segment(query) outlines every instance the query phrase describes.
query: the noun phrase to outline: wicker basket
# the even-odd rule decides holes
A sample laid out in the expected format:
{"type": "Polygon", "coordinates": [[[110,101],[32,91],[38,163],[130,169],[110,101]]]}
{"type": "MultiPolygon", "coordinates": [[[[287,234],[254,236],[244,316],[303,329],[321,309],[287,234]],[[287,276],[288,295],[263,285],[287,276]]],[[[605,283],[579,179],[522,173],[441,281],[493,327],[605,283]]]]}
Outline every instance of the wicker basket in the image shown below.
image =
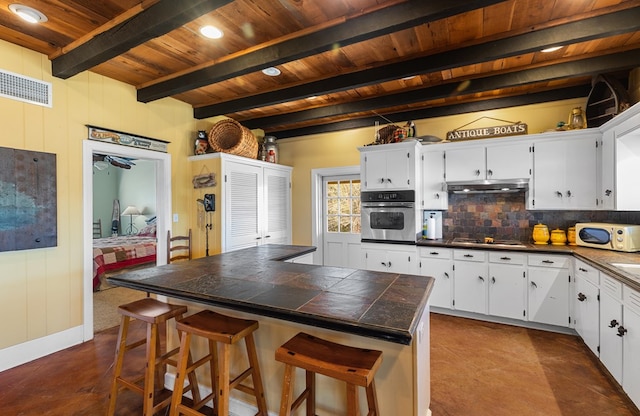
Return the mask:
{"type": "Polygon", "coordinates": [[[218,122],[212,127],[208,134],[208,140],[211,147],[214,152],[222,152],[254,159],[257,157],[258,147],[257,140],[250,130],[244,127],[236,121],[231,119],[226,119],[218,122]]]}

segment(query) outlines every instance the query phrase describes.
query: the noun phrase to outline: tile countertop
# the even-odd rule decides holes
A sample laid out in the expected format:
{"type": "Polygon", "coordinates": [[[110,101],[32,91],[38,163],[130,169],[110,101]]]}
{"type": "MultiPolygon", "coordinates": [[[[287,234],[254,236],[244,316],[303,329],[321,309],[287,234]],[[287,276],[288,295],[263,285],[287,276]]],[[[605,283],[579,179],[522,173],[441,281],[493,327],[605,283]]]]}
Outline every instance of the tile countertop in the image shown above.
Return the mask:
{"type": "Polygon", "coordinates": [[[515,251],[531,253],[564,254],[572,255],[588,263],[629,286],[635,290],[640,291],[640,277],[612,265],[615,263],[627,263],[640,264],[640,253],[629,253],[577,246],[563,245],[555,246],[550,244],[544,245],[538,245],[531,243],[523,243],[524,247],[514,246],[495,246],[488,244],[463,244],[455,243],[445,239],[441,240],[420,240],[416,243],[418,247],[427,247],[432,246],[454,248],[489,250],[500,250],[515,251]]]}
{"type": "Polygon", "coordinates": [[[263,245],[212,256],[129,272],[108,278],[111,284],[201,303],[358,335],[370,337],[409,346],[416,331],[417,322],[427,304],[435,280],[431,277],[408,275],[294,263],[282,261],[315,251],[316,247],[284,245],[263,245]]]}

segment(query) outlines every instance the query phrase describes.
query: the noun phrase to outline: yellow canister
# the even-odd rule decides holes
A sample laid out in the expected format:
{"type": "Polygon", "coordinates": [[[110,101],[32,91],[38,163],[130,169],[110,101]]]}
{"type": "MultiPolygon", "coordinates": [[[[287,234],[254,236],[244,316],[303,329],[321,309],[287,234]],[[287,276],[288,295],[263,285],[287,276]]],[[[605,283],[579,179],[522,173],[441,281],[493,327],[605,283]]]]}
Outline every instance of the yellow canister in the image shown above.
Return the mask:
{"type": "Polygon", "coordinates": [[[573,226],[568,228],[567,235],[568,244],[571,245],[576,245],[576,230],[575,226],[573,226]]]}
{"type": "Polygon", "coordinates": [[[534,244],[548,244],[549,238],[549,231],[547,226],[539,223],[534,226],[533,231],[532,237],[534,241],[534,244]]]}
{"type": "Polygon", "coordinates": [[[551,231],[551,244],[554,245],[565,245],[567,239],[565,231],[561,229],[555,229],[551,231]]]}

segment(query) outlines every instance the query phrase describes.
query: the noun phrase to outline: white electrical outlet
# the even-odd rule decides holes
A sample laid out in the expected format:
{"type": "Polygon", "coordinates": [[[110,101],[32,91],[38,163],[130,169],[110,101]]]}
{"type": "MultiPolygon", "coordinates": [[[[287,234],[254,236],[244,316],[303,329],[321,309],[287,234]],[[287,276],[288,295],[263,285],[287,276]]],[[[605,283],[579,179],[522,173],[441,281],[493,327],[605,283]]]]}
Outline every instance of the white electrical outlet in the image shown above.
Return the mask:
{"type": "Polygon", "coordinates": [[[178,213],[174,213],[173,216],[173,222],[176,223],[180,220],[179,219],[178,213]]]}

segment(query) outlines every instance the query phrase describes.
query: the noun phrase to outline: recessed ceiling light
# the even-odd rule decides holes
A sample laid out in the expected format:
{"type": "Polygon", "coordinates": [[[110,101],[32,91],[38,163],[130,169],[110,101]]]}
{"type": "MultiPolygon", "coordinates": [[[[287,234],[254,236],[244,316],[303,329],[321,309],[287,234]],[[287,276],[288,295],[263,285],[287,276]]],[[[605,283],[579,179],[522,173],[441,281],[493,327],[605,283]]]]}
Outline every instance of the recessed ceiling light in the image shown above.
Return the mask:
{"type": "Polygon", "coordinates": [[[415,76],[406,76],[408,77],[403,77],[402,80],[406,81],[415,78],[415,76]]]}
{"type": "Polygon", "coordinates": [[[210,25],[208,25],[201,28],[200,29],[201,34],[206,37],[212,39],[218,39],[222,37],[223,37],[223,32],[219,29],[217,27],[210,25]]]}
{"type": "Polygon", "coordinates": [[[262,70],[262,73],[269,76],[277,76],[281,74],[281,71],[278,69],[274,67],[270,67],[262,70]]]}
{"type": "Polygon", "coordinates": [[[562,48],[561,46],[553,46],[555,47],[550,47],[542,50],[542,52],[547,53],[556,51],[562,48]]]}
{"type": "Polygon", "coordinates": [[[320,97],[316,96],[310,96],[308,97],[307,98],[307,99],[312,100],[318,99],[320,97]]]}
{"type": "Polygon", "coordinates": [[[48,18],[41,12],[37,10],[27,6],[19,4],[10,4],[9,7],[10,11],[22,18],[24,20],[30,23],[43,23],[48,21],[48,18]]]}

